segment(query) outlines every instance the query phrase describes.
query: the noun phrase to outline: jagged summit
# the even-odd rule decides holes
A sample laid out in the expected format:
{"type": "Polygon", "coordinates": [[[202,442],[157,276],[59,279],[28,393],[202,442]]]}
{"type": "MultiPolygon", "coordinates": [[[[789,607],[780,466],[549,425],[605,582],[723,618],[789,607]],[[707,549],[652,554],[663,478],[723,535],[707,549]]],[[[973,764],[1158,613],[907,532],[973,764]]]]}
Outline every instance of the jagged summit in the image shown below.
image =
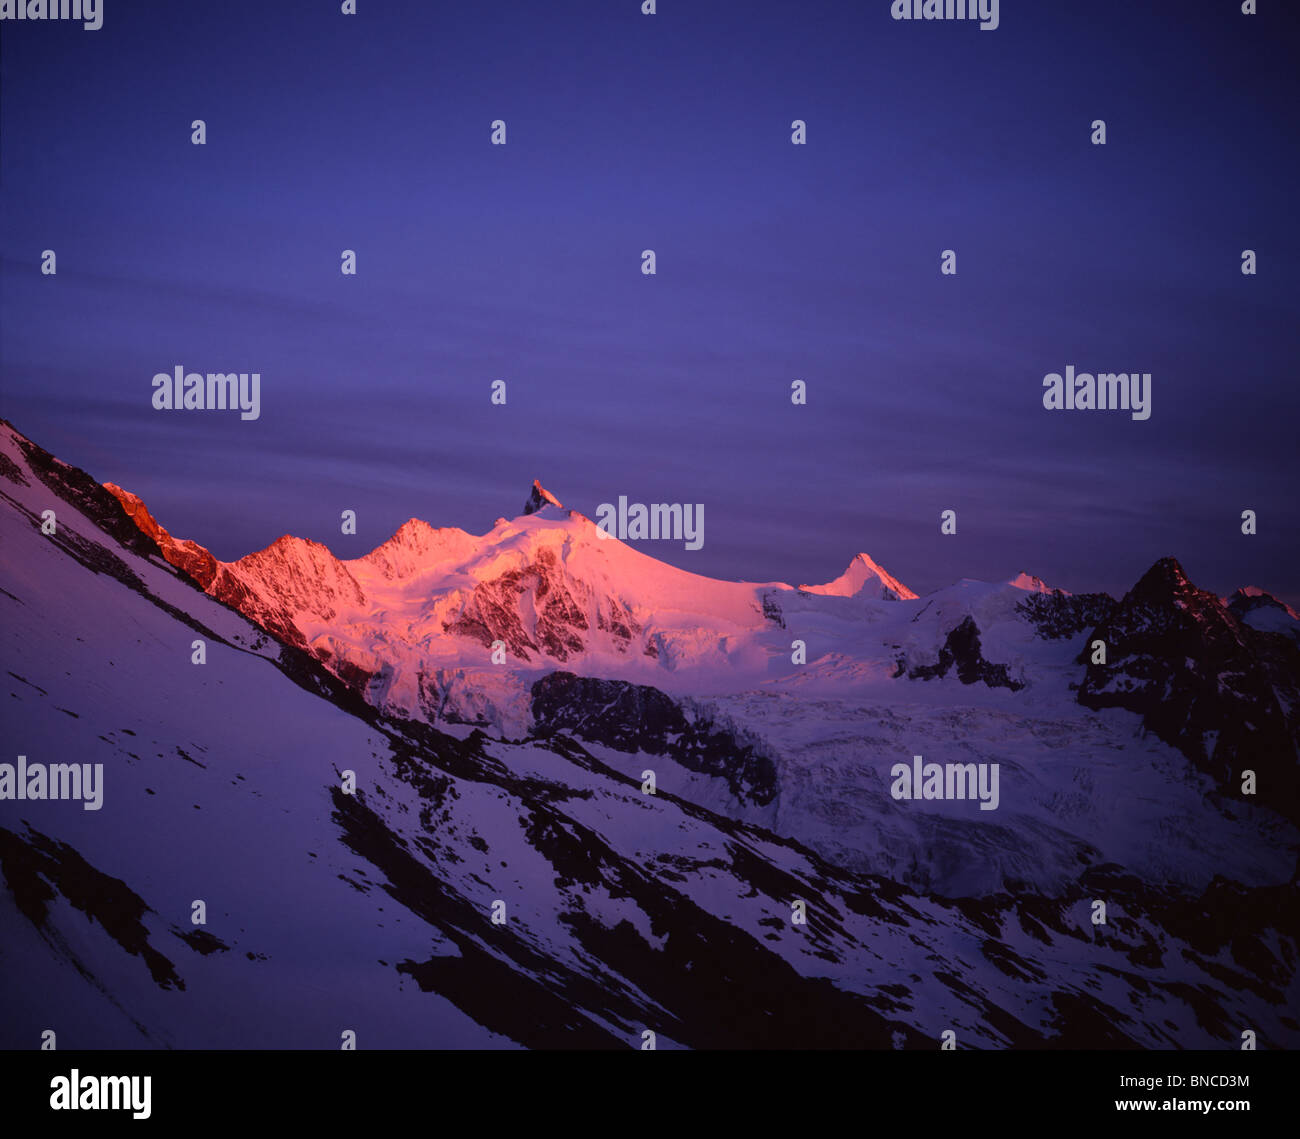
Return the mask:
{"type": "Polygon", "coordinates": [[[563,508],[563,504],[540,484],[540,481],[535,479],[532,484],[531,490],[522,513],[526,515],[534,514],[548,505],[563,508]]]}
{"type": "Polygon", "coordinates": [[[803,592],[826,596],[840,596],[851,597],[861,595],[887,600],[914,600],[919,596],[896,579],[865,553],[858,553],[839,577],[828,583],[820,585],[802,585],[798,587],[803,592]]]}
{"type": "Polygon", "coordinates": [[[1158,559],[1129,592],[1132,596],[1145,599],[1150,598],[1184,597],[1188,595],[1203,593],[1192,584],[1180,563],[1175,557],[1168,556],[1158,559]]]}
{"type": "Polygon", "coordinates": [[[1050,594],[1055,592],[1066,593],[1066,591],[1056,590],[1052,587],[1047,585],[1043,580],[1035,575],[1023,571],[1005,583],[1013,587],[1034,593],[1050,594]]]}

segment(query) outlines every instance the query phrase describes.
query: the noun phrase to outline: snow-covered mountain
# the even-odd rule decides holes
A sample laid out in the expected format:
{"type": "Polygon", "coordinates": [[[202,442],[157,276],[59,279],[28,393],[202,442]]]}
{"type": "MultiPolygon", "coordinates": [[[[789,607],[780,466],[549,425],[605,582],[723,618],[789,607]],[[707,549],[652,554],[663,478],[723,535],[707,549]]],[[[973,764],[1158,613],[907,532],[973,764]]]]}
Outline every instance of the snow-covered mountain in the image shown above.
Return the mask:
{"type": "MultiPolygon", "coordinates": [[[[1161,562],[1120,602],[1104,594],[1072,595],[1024,572],[1001,584],[965,580],[921,599],[863,552],[836,581],[817,586],[712,580],[676,568],[609,536],[534,481],[522,514],[477,535],[412,519],[370,554],[340,561],[323,545],[285,535],[270,547],[212,570],[184,543],[184,561],[204,569],[197,582],[284,642],[303,648],[376,708],[432,724],[471,724],[513,740],[562,727],[634,774],[653,758],[676,764],[697,803],[789,836],[854,870],[887,872],[917,887],[972,893],[1017,885],[1061,889],[1082,862],[1116,861],[1136,871],[1202,887],[1221,871],[1243,880],[1285,880],[1296,862],[1296,824],[1300,729],[1294,693],[1300,662],[1214,596],[1191,589],[1176,562],[1161,562]],[[940,762],[997,763],[1012,791],[994,817],[942,800],[916,802],[903,814],[889,794],[891,764],[918,754],[940,762]],[[1268,791],[1252,803],[1232,789],[1256,744],[1268,791]],[[1195,685],[1180,684],[1178,711],[1152,686],[1185,660],[1199,660],[1195,685]],[[1184,827],[1205,801],[1226,796],[1231,803],[1214,837],[1184,827]],[[1109,665],[1087,665],[1088,649],[1098,636],[1110,644],[1109,665]],[[1105,771],[1107,798],[1077,795],[1105,771]],[[1166,629],[1181,621],[1187,635],[1162,645],[1166,629]],[[1207,741],[1219,740],[1218,764],[1206,764],[1207,741]],[[1152,683],[1141,688],[1133,674],[1147,668],[1152,683]],[[1027,829],[1042,836],[1030,849],[1021,840],[1027,829]]],[[[108,485],[149,534],[162,530],[133,495],[108,485]]]]}
{"type": "Polygon", "coordinates": [[[176,565],[183,557],[201,571],[189,570],[209,594],[241,611],[278,638],[310,652],[379,707],[428,721],[466,719],[517,734],[527,727],[530,683],[558,667],[657,685],[682,693],[710,693],[742,688],[791,671],[791,645],[780,614],[796,597],[824,597],[819,610],[843,623],[842,634],[855,637],[868,602],[916,596],[862,553],[834,583],[795,590],[781,582],[749,583],[719,581],[677,569],[601,532],[586,516],[566,509],[536,481],[521,513],[479,536],[410,519],[387,541],[360,559],[340,560],[318,543],[285,535],[269,547],[230,563],[217,561],[192,542],[176,543],[135,497],[110,483],[107,487],[176,565]]]}
{"type": "Polygon", "coordinates": [[[917,595],[887,572],[864,553],[859,553],[852,561],[846,571],[832,582],[822,585],[805,585],[799,587],[803,592],[827,596],[857,597],[864,596],[881,600],[915,599],[917,595]]]}
{"type": "Polygon", "coordinates": [[[1224,604],[1246,624],[1261,631],[1280,633],[1300,641],[1300,616],[1293,608],[1258,587],[1244,587],[1235,592],[1224,604]]]}
{"type": "Polygon", "coordinates": [[[1267,1048],[1297,1044],[1296,828],[1282,789],[1286,756],[1265,766],[1251,749],[1294,741],[1287,635],[1257,629],[1162,566],[1122,601],[1013,583],[964,582],[919,599],[864,558],[828,587],[716,582],[668,567],[618,541],[591,537],[592,524],[539,490],[537,508],[478,536],[412,521],[367,557],[341,562],[319,545],[290,538],[232,564],[170,537],[136,499],[52,458],[6,424],[0,426],[0,529],[7,762],[104,764],[102,809],[67,801],[0,800],[1,1047],[35,1047],[46,1028],[69,1046],[332,1047],[351,1029],[362,1046],[641,1047],[648,1029],[661,1047],[934,1047],[949,1028],[962,1046],[1236,1047],[1245,1028],[1267,1048]],[[1001,806],[892,798],[890,768],[918,754],[929,760],[1002,763],[1001,806]],[[1087,647],[1104,633],[1123,682],[1104,685],[1087,647]],[[1150,688],[1166,681],[1184,720],[1167,724],[1150,688]],[[1240,795],[1237,777],[1247,759],[1264,775],[1258,796],[1240,795]],[[1161,673],[1142,661],[1170,646],[1190,654],[1161,673]],[[1217,690],[1204,683],[1209,667],[1229,669],[1217,690]],[[1210,630],[1200,668],[1194,630],[1210,630]],[[194,902],[206,903],[207,925],[192,924],[194,902]]]}

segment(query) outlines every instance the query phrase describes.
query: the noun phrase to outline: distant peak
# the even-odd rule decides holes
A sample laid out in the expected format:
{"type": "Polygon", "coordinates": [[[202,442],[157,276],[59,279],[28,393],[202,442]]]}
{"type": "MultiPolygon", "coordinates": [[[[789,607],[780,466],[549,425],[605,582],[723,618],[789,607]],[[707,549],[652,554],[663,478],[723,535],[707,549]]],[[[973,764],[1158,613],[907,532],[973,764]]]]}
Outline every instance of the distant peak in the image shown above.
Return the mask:
{"type": "Polygon", "coordinates": [[[842,575],[833,581],[822,585],[800,585],[800,591],[821,595],[846,596],[863,595],[888,600],[905,600],[916,599],[917,595],[891,575],[865,553],[859,553],[853,559],[842,575]]]}
{"type": "Polygon", "coordinates": [[[542,486],[539,480],[534,479],[531,490],[523,511],[524,516],[534,514],[548,505],[562,508],[562,503],[542,486]]]}
{"type": "Polygon", "coordinates": [[[1228,607],[1240,616],[1259,609],[1276,609],[1295,619],[1300,619],[1300,615],[1290,606],[1265,590],[1252,586],[1239,588],[1227,601],[1228,607]]]}
{"type": "Polygon", "coordinates": [[[1168,588],[1182,588],[1188,586],[1190,582],[1183,568],[1176,558],[1167,555],[1155,562],[1138,583],[1140,587],[1144,584],[1168,588]]]}
{"type": "Polygon", "coordinates": [[[1065,593],[1065,591],[1055,589],[1049,586],[1041,579],[1035,575],[1023,571],[1005,583],[1013,587],[1029,592],[1048,594],[1049,593],[1065,593]]]}

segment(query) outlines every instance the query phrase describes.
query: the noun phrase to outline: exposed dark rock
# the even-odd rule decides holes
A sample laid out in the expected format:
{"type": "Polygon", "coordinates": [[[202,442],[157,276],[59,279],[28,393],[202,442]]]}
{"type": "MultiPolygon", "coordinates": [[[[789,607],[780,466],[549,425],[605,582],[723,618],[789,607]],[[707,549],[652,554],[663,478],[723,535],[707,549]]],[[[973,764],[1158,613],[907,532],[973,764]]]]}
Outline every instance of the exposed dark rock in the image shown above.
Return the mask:
{"type": "Polygon", "coordinates": [[[1011,678],[1006,665],[988,662],[982,654],[978,627],[971,616],[967,615],[960,624],[950,631],[935,664],[914,666],[907,674],[910,679],[922,679],[943,678],[955,665],[959,681],[968,685],[981,682],[990,687],[1004,687],[1014,691],[1022,690],[1024,683],[1011,678]]]}
{"type": "Polygon", "coordinates": [[[1109,619],[1119,604],[1115,599],[1104,593],[1067,594],[1058,589],[1048,593],[1029,594],[1016,608],[1035,625],[1040,636],[1049,640],[1071,638],[1109,619]]]}
{"type": "Polygon", "coordinates": [[[1288,638],[1252,629],[1214,595],[1192,585],[1175,558],[1159,560],[1123,599],[1110,619],[1098,626],[1087,641],[1103,640],[1107,647],[1107,664],[1093,664],[1087,646],[1079,659],[1088,667],[1077,697],[1082,705],[1095,709],[1119,707],[1141,714],[1145,729],[1184,753],[1195,765],[1221,783],[1225,795],[1239,795],[1242,770],[1256,771],[1258,788],[1256,802],[1269,805],[1294,821],[1300,818],[1300,646],[1288,638]]]}
{"type": "Polygon", "coordinates": [[[738,800],[764,806],[777,795],[777,769],[756,740],[744,739],[738,729],[717,723],[704,714],[688,717],[681,706],[656,688],[621,681],[581,678],[567,672],[554,672],[533,684],[531,708],[536,730],[541,736],[561,731],[626,752],[642,751],[655,755],[667,755],[688,769],[725,779],[738,800]]]}
{"type": "MultiPolygon", "coordinates": [[[[171,961],[149,943],[149,932],[142,919],[150,907],[122,881],[101,872],[86,861],[75,849],[29,828],[27,838],[0,827],[0,869],[18,908],[36,927],[46,933],[49,906],[59,895],[102,927],[107,934],[131,955],[142,957],[154,981],[163,989],[185,988],[171,961]]],[[[77,968],[86,973],[85,967],[77,961],[77,968]]],[[[65,946],[60,947],[65,954],[72,956],[65,946]]]]}

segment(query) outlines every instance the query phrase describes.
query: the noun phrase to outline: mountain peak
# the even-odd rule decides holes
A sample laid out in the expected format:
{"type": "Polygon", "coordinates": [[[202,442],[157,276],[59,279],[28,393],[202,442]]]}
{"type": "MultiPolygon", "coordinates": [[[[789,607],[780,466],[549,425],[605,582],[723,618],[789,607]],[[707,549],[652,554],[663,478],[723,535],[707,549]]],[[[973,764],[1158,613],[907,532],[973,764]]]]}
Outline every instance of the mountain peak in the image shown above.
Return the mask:
{"type": "Polygon", "coordinates": [[[1046,594],[1067,592],[1049,586],[1040,578],[1035,575],[1023,571],[1005,583],[1011,586],[1028,592],[1046,594]]]}
{"type": "Polygon", "coordinates": [[[1133,588],[1132,593],[1140,596],[1179,597],[1190,592],[1199,592],[1191,583],[1179,561],[1170,555],[1159,559],[1147,571],[1133,588]]]}
{"type": "Polygon", "coordinates": [[[534,479],[529,496],[524,506],[523,515],[529,515],[534,514],[549,505],[562,508],[562,503],[541,485],[539,480],[534,479]]]}
{"type": "Polygon", "coordinates": [[[904,600],[915,599],[917,595],[896,579],[866,554],[859,552],[851,561],[842,575],[833,581],[822,585],[800,585],[800,590],[818,595],[855,596],[860,594],[885,600],[904,600]]]}
{"type": "Polygon", "coordinates": [[[387,580],[402,579],[472,554],[479,544],[479,539],[458,528],[450,527],[438,528],[421,519],[413,517],[404,523],[389,539],[366,554],[347,564],[376,570],[387,580]]]}

